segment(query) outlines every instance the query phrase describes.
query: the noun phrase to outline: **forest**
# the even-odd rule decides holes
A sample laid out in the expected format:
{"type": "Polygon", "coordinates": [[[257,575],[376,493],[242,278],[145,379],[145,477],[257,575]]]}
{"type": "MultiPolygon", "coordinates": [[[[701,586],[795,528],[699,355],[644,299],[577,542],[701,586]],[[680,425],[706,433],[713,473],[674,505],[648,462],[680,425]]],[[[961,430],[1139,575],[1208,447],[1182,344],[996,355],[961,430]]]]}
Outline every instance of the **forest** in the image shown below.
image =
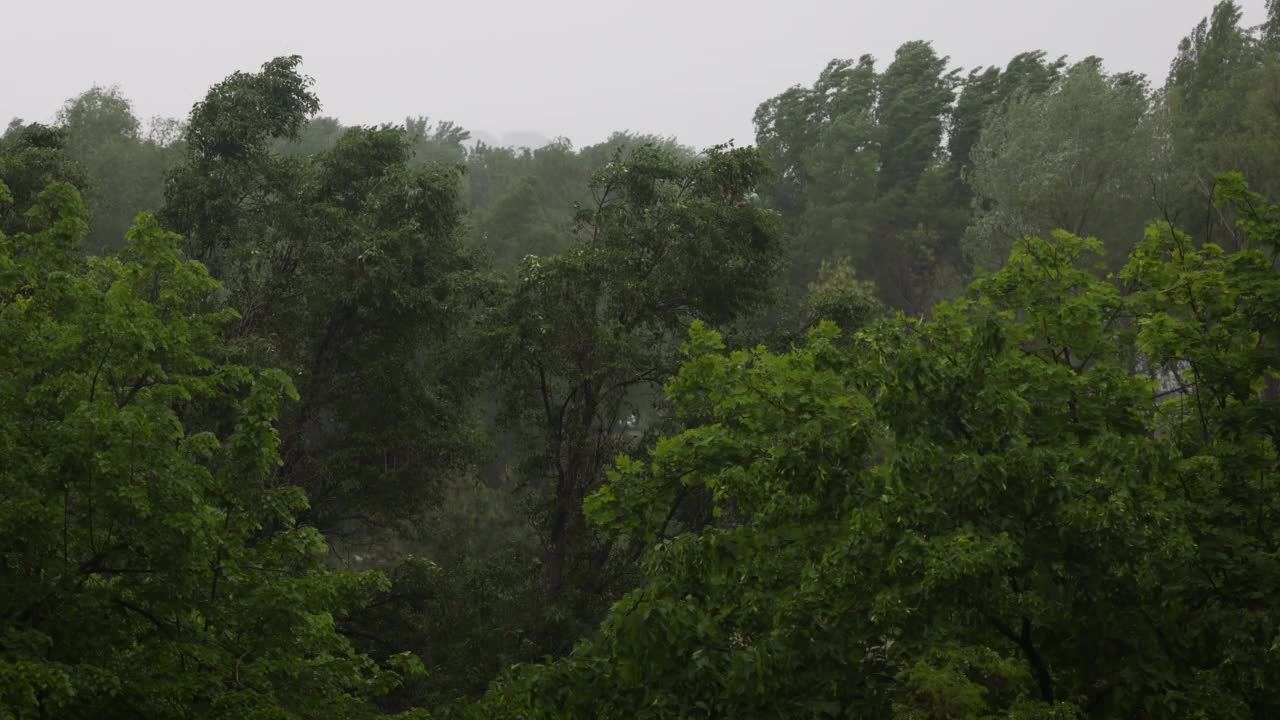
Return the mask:
{"type": "Polygon", "coordinates": [[[958,69],[926,40],[904,43],[891,58],[834,59],[813,78],[758,103],[754,142],[691,149],[675,138],[622,132],[583,148],[562,139],[535,149],[487,145],[451,121],[417,116],[364,127],[326,116],[301,56],[280,56],[214,84],[183,119],[141,120],[118,87],[93,87],[67,101],[50,124],[13,119],[0,139],[0,719],[670,720],[700,718],[988,720],[1280,718],[1280,0],[1267,0],[1266,23],[1248,27],[1236,2],[1224,0],[1186,33],[1164,79],[1030,50],[997,67],[958,69]]]}

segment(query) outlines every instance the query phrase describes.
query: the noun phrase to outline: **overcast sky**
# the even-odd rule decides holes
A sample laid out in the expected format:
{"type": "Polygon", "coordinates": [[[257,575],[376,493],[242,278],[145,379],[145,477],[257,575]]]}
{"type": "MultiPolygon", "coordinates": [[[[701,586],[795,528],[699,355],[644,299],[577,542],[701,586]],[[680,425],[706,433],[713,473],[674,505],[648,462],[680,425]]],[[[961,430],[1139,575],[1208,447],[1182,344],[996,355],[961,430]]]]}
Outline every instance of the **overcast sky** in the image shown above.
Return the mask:
{"type": "MultiPolygon", "coordinates": [[[[302,54],[305,72],[314,77],[324,112],[350,123],[398,121],[411,114],[452,120],[470,129],[495,133],[530,131],[590,144],[621,128],[670,135],[696,147],[735,138],[741,143],[752,140],[751,117],[757,103],[795,83],[810,84],[829,59],[870,53],[886,62],[901,42],[925,38],[959,67],[1004,63],[1016,53],[1033,48],[1075,57],[1102,55],[1110,69],[1137,69],[1161,83],[1179,39],[1212,8],[1213,0],[448,0],[205,0],[0,0],[0,123],[13,116],[48,122],[65,99],[95,84],[119,84],[139,116],[183,116],[208,87],[236,69],[251,70],[275,55],[302,54]]],[[[1244,0],[1247,23],[1261,22],[1263,0],[1244,0]]]]}

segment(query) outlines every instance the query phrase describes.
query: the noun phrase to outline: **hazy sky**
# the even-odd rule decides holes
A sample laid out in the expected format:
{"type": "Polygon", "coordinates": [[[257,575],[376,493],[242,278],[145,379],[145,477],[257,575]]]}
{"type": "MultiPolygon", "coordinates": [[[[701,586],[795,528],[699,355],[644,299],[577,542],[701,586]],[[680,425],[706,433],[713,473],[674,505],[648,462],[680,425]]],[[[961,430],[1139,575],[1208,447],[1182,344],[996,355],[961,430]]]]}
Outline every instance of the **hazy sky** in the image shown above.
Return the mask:
{"type": "MultiPolygon", "coordinates": [[[[0,0],[4,28],[0,51],[0,122],[14,116],[48,122],[64,100],[95,84],[119,84],[140,116],[184,116],[209,85],[238,69],[253,69],[274,55],[302,54],[305,72],[314,77],[324,112],[350,123],[398,121],[411,114],[453,120],[470,129],[492,132],[527,131],[566,136],[578,144],[596,142],[619,128],[672,135],[698,147],[735,137],[741,144],[752,139],[751,116],[758,102],[796,83],[810,84],[829,59],[872,53],[884,63],[904,40],[928,39],[957,66],[1001,64],[1023,49],[1044,49],[1052,55],[1102,55],[1109,68],[1140,70],[1161,83],[1179,39],[1213,6],[1213,0],[450,0],[251,0],[0,0]]],[[[1247,23],[1261,21],[1263,0],[1244,0],[1247,23]]]]}

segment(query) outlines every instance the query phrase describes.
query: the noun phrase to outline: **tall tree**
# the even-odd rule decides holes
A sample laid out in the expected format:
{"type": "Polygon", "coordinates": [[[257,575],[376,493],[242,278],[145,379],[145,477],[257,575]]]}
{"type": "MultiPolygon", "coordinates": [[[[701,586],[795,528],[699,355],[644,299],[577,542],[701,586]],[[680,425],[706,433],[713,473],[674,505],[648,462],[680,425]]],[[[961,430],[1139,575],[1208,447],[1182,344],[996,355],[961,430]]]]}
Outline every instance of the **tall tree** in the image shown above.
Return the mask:
{"type": "Polygon", "coordinates": [[[1067,63],[1061,58],[1049,63],[1043,50],[1020,54],[1011,60],[1003,70],[993,67],[972,70],[963,82],[951,115],[947,136],[947,148],[958,200],[964,202],[971,198],[971,189],[966,179],[973,169],[972,152],[989,120],[1006,108],[1009,103],[1024,96],[1037,95],[1050,90],[1067,63]]]}
{"type": "Polygon", "coordinates": [[[411,517],[429,499],[434,479],[472,465],[482,444],[469,410],[475,370],[464,338],[473,261],[462,242],[459,168],[432,164],[411,167],[412,138],[401,128],[348,128],[328,150],[304,157],[288,157],[272,151],[273,141],[295,137],[319,106],[294,57],[272,60],[258,74],[237,73],[218,85],[193,110],[187,130],[187,161],[170,176],[164,218],[186,236],[186,246],[222,279],[243,314],[233,331],[237,351],[282,367],[297,377],[303,400],[282,418],[284,479],[307,490],[312,502],[308,517],[329,533],[383,526],[411,517]]]}
{"type": "MultiPolygon", "coordinates": [[[[798,168],[783,168],[783,183],[799,181],[795,189],[802,203],[790,223],[794,237],[791,274],[793,286],[812,278],[823,259],[846,260],[861,265],[868,260],[869,240],[874,231],[875,218],[873,210],[876,195],[881,139],[875,113],[878,88],[878,77],[870,58],[864,56],[856,65],[832,62],[810,92],[816,101],[828,104],[822,113],[810,115],[812,141],[803,150],[798,168]]],[[[786,205],[778,205],[787,217],[786,205]]]]}
{"type": "Polygon", "coordinates": [[[1280,48],[1267,40],[1275,8],[1269,5],[1269,20],[1261,29],[1261,36],[1241,24],[1242,10],[1235,2],[1218,2],[1210,16],[1201,21],[1181,43],[1168,77],[1165,94],[1168,131],[1181,198],[1176,198],[1172,213],[1198,235],[1229,244],[1238,240],[1229,218],[1213,210],[1215,174],[1227,169],[1242,171],[1267,195],[1280,193],[1280,175],[1274,170],[1280,162],[1280,146],[1275,139],[1280,133],[1280,48]]]}
{"type": "MultiPolygon", "coordinates": [[[[532,432],[527,480],[545,493],[543,576],[548,598],[578,608],[578,618],[592,619],[616,590],[607,567],[620,547],[587,534],[581,513],[581,500],[604,479],[604,469],[621,448],[632,447],[638,435],[634,422],[653,423],[653,408],[646,395],[654,392],[674,369],[679,329],[695,318],[725,324],[766,306],[783,249],[776,216],[748,199],[766,169],[758,153],[748,149],[714,148],[696,160],[685,160],[657,146],[647,145],[616,157],[591,184],[596,200],[580,214],[578,239],[562,256],[527,258],[501,314],[506,393],[516,425],[532,432]]],[[[548,648],[562,653],[582,629],[574,625],[548,648]]]]}
{"type": "Polygon", "coordinates": [[[596,634],[562,662],[519,668],[496,682],[484,702],[460,711],[476,718],[786,717],[793,718],[1262,718],[1280,711],[1275,643],[1280,613],[1269,600],[1280,588],[1273,550],[1279,540],[1277,401],[1259,392],[1265,377],[1280,368],[1279,276],[1272,270],[1279,213],[1235,180],[1223,182],[1219,200],[1257,208],[1244,227],[1254,247],[1230,255],[1211,245],[1200,250],[1166,222],[1152,225],[1124,271],[1136,292],[1125,297],[1089,267],[1101,244],[1061,232],[1017,246],[1007,266],[971,287],[968,298],[939,306],[928,320],[893,319],[863,332],[844,350],[828,324],[790,352],[726,351],[719,336],[696,325],[689,334],[687,363],[667,388],[688,429],[660,442],[649,460],[621,459],[609,482],[586,501],[590,518],[621,537],[647,539],[643,582],[616,604],[596,634]],[[1174,392],[1157,396],[1154,378],[1132,372],[1135,351],[1153,367],[1182,367],[1174,392]],[[672,507],[699,490],[712,498],[713,510],[694,523],[673,521],[672,507]],[[1124,316],[1133,317],[1136,333],[1118,332],[1124,316]]]}
{"type": "Polygon", "coordinates": [[[805,196],[811,181],[808,164],[826,126],[850,113],[857,117],[871,114],[876,100],[876,75],[873,57],[864,54],[858,61],[843,59],[832,60],[820,74],[812,87],[795,86],[761,104],[754,114],[757,144],[768,153],[775,166],[775,177],[762,188],[765,199],[781,212],[789,230],[793,231],[807,204],[805,196]]]}
{"type": "Polygon", "coordinates": [[[811,88],[795,87],[761,104],[755,115],[757,141],[775,163],[775,172],[762,191],[767,202],[782,213],[786,230],[793,237],[789,289],[797,297],[826,261],[851,262],[879,286],[884,299],[896,307],[918,310],[960,254],[953,251],[965,211],[951,212],[956,206],[941,178],[943,155],[941,142],[958,80],[927,42],[903,44],[884,73],[878,74],[870,55],[857,60],[832,60],[811,88]]]}
{"type": "Polygon", "coordinates": [[[989,121],[973,152],[971,181],[980,211],[966,235],[967,251],[976,264],[990,268],[998,264],[1016,240],[1029,234],[1045,234],[1060,227],[1076,234],[1095,234],[1110,239],[1108,260],[1117,269],[1146,221],[1158,213],[1152,196],[1153,164],[1159,153],[1148,118],[1149,94],[1144,78],[1127,74],[1107,74],[1096,57],[1074,64],[1049,91],[1015,100],[1001,113],[989,121]]]}
{"type": "Polygon", "coordinates": [[[957,71],[947,72],[948,58],[938,56],[929,43],[917,41],[904,44],[896,51],[894,60],[881,75],[879,85],[880,96],[876,114],[881,130],[879,187],[881,195],[897,190],[912,191],[932,162],[938,158],[943,131],[955,93],[957,71]]]}
{"type": "MultiPolygon", "coordinates": [[[[378,714],[369,697],[396,687],[398,676],[355,653],[333,622],[385,584],[381,576],[332,572],[324,566],[325,539],[295,520],[307,503],[300,490],[276,482],[279,442],[274,426],[277,407],[294,390],[284,374],[226,362],[220,348],[224,327],[235,318],[203,266],[180,255],[177,236],[163,231],[151,216],[140,216],[119,256],[84,258],[77,245],[88,228],[86,206],[71,185],[55,182],[33,199],[25,232],[0,235],[0,425],[0,556],[0,715],[7,717],[121,718],[361,718],[378,714]],[[199,418],[216,415],[228,422],[205,426],[199,418]]],[[[0,203],[12,202],[13,195],[0,182],[0,203]]]]}
{"type": "Polygon", "coordinates": [[[176,148],[159,143],[145,136],[129,102],[116,87],[95,87],[67,101],[58,113],[58,124],[66,130],[68,155],[84,169],[87,181],[86,197],[91,212],[91,227],[86,242],[90,251],[99,252],[118,249],[135,214],[140,211],[157,211],[162,204],[165,171],[178,159],[176,148]]]}

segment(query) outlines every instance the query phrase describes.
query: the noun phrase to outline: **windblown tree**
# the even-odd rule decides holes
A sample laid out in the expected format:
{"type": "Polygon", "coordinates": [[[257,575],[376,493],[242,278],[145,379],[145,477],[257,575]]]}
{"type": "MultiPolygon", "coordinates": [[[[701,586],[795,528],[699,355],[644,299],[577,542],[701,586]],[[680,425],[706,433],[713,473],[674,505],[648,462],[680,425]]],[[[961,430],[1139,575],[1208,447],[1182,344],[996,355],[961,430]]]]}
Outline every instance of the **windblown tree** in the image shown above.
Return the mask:
{"type": "MultiPolygon", "coordinates": [[[[651,144],[619,156],[593,180],[594,203],[580,214],[577,240],[560,256],[527,258],[503,313],[504,388],[516,426],[531,434],[526,478],[545,497],[543,579],[548,601],[601,610],[616,590],[610,564],[625,547],[597,540],[584,526],[580,503],[604,478],[605,469],[619,450],[636,447],[637,423],[654,422],[654,393],[676,367],[680,329],[696,318],[722,325],[766,307],[783,249],[776,217],[749,200],[766,167],[755,150],[718,147],[691,161],[651,144]]],[[[556,642],[572,641],[581,630],[576,628],[556,642]]],[[[579,614],[592,620],[594,611],[579,614]]]]}
{"type": "Polygon", "coordinates": [[[1158,184],[1156,164],[1160,149],[1149,114],[1150,100],[1145,80],[1137,75],[1105,73],[1098,59],[1092,58],[1073,65],[1048,91],[1023,96],[989,119],[972,153],[972,170],[969,176],[978,210],[966,237],[966,252],[977,266],[988,269],[999,265],[1016,239],[1061,228],[1075,234],[1096,234],[1114,241],[1106,250],[1112,268],[1119,268],[1131,248],[1124,240],[1138,235],[1144,224],[1159,213],[1152,186],[1158,184]]]}
{"type": "Polygon", "coordinates": [[[299,158],[271,152],[273,141],[295,137],[319,106],[294,57],[273,59],[258,73],[236,73],[218,85],[193,109],[186,133],[186,160],[170,176],[163,219],[184,234],[187,249],[223,281],[242,315],[231,333],[237,353],[286,369],[296,379],[303,398],[282,417],[283,479],[307,490],[312,502],[309,519],[328,532],[369,529],[409,518],[429,499],[433,481],[475,463],[482,443],[469,409],[475,374],[465,341],[473,262],[460,237],[459,168],[434,164],[411,166],[413,137],[400,128],[348,128],[328,150],[299,158]]]}
{"type": "Polygon", "coordinates": [[[1173,203],[1170,214],[1205,238],[1233,247],[1238,240],[1230,218],[1213,211],[1215,174],[1228,167],[1243,172],[1266,195],[1280,194],[1280,175],[1275,171],[1280,158],[1280,45],[1276,44],[1274,28],[1280,27],[1280,6],[1268,2],[1266,23],[1259,30],[1243,26],[1241,6],[1230,0],[1216,4],[1211,13],[1181,43],[1167,79],[1165,98],[1169,141],[1174,151],[1174,164],[1183,195],[1173,203]]]}
{"type": "Polygon", "coordinates": [[[947,136],[947,153],[951,166],[957,202],[966,203],[973,197],[968,178],[973,168],[973,150],[989,120],[1003,112],[1011,102],[1046,92],[1054,85],[1067,63],[1061,58],[1049,63],[1043,50],[1019,54],[1002,69],[994,67],[972,69],[963,82],[951,114],[947,136]]]}
{"type": "Polygon", "coordinates": [[[204,267],[179,253],[177,236],[162,230],[151,216],[140,216],[119,256],[85,258],[78,245],[87,230],[88,210],[73,186],[55,182],[33,197],[17,197],[0,181],[0,204],[28,206],[26,231],[0,235],[0,427],[0,635],[0,718],[358,718],[378,715],[369,697],[395,688],[398,676],[353,651],[333,623],[386,584],[379,575],[331,572],[324,563],[325,541],[317,531],[296,522],[308,502],[299,488],[279,483],[275,420],[279,403],[295,394],[285,374],[227,362],[221,349],[224,328],[236,319],[204,267]]]}
{"type": "Polygon", "coordinates": [[[903,44],[883,73],[877,73],[872,57],[832,61],[811,88],[794,87],[760,105],[755,116],[757,141],[775,163],[776,174],[764,190],[764,198],[782,213],[787,231],[794,237],[790,282],[793,291],[812,281],[823,261],[849,261],[878,285],[891,306],[919,309],[939,275],[954,271],[959,259],[957,241],[966,211],[952,212],[941,144],[958,80],[927,42],[903,44]]]}
{"type": "Polygon", "coordinates": [[[930,320],[892,319],[855,335],[851,349],[839,348],[835,326],[818,327],[805,345],[779,355],[756,349],[726,352],[719,335],[695,324],[686,346],[688,360],[667,391],[688,430],[660,441],[651,459],[621,461],[608,483],[586,500],[590,517],[620,542],[646,542],[642,584],[616,603],[596,634],[561,662],[519,668],[494,683],[487,699],[458,713],[476,718],[685,718],[689,717],[894,718],[1263,718],[1280,711],[1278,642],[1280,573],[1272,559],[1280,537],[1278,401],[1259,390],[1280,365],[1280,277],[1273,270],[1280,211],[1250,193],[1236,175],[1220,182],[1219,202],[1249,210],[1239,229],[1251,238],[1250,248],[1230,254],[1192,241],[1167,223],[1152,224],[1123,271],[1135,292],[1125,297],[1088,267],[1101,244],[1063,232],[1017,245],[1007,266],[972,286],[967,298],[936,307],[930,320]],[[1159,396],[1153,378],[1133,371],[1136,352],[1152,367],[1181,368],[1178,393],[1159,396]],[[673,520],[671,509],[694,490],[710,494],[715,506],[695,523],[673,520]]]}

